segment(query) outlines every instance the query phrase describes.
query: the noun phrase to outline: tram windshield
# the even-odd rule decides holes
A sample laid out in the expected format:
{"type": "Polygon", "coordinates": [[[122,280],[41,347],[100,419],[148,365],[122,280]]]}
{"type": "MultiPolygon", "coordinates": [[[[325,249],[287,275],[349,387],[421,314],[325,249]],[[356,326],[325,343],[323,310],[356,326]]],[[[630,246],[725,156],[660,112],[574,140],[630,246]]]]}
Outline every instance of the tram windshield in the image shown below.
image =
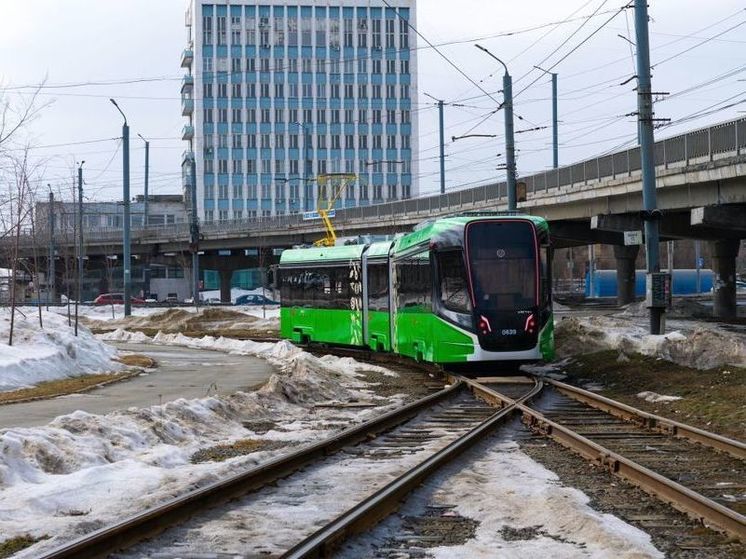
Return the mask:
{"type": "Polygon", "coordinates": [[[467,231],[467,244],[476,308],[481,311],[509,311],[530,309],[536,306],[536,261],[535,238],[532,223],[520,221],[486,221],[469,224],[467,231]]]}

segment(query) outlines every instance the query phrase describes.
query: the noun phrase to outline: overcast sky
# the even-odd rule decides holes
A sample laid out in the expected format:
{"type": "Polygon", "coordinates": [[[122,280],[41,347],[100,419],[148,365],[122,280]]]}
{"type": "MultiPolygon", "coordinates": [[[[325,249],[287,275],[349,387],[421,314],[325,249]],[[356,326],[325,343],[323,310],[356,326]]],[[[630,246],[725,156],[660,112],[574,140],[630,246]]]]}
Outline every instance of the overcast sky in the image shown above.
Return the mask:
{"type": "MultiPolygon", "coordinates": [[[[54,185],[71,184],[70,170],[75,161],[85,160],[86,194],[91,200],[121,199],[121,151],[117,152],[122,119],[107,99],[117,97],[131,124],[132,195],[142,192],[144,148],[136,133],[151,139],[151,193],[180,193],[180,156],[186,144],[178,138],[185,120],[180,114],[180,54],[185,46],[184,0],[130,0],[117,2],[97,0],[0,0],[0,84],[14,103],[29,96],[30,86],[47,78],[41,101],[49,103],[29,129],[28,136],[46,162],[45,181],[54,185]],[[101,85],[71,86],[92,81],[101,85]]],[[[504,177],[496,168],[503,160],[503,114],[498,111],[475,128],[501,101],[502,69],[473,45],[478,42],[506,61],[513,76],[517,130],[547,126],[539,131],[517,134],[518,173],[526,175],[552,166],[550,78],[531,68],[539,64],[548,69],[617,12],[624,2],[609,0],[537,0],[520,2],[503,0],[419,0],[418,29],[432,44],[446,44],[438,49],[495,98],[487,97],[419,38],[419,71],[420,191],[427,194],[439,188],[437,153],[437,111],[425,93],[467,106],[446,108],[447,189],[455,189],[504,177]],[[500,134],[498,138],[471,138],[451,143],[450,137],[467,133],[500,134]],[[598,8],[598,14],[577,31],[584,19],[574,19],[560,25],[545,25],[592,14],[598,8]],[[547,57],[576,31],[575,35],[552,56],[547,57]]],[[[742,0],[651,0],[650,9],[651,53],[654,91],[679,93],[656,105],[657,116],[677,120],[704,112],[710,113],[655,132],[658,138],[743,115],[746,102],[720,111],[716,109],[746,99],[746,11],[742,0]]],[[[553,69],[559,74],[560,164],[573,163],[623,144],[635,136],[635,117],[623,116],[637,109],[633,81],[620,85],[635,73],[630,44],[617,35],[634,37],[634,13],[626,9],[553,69]]]]}

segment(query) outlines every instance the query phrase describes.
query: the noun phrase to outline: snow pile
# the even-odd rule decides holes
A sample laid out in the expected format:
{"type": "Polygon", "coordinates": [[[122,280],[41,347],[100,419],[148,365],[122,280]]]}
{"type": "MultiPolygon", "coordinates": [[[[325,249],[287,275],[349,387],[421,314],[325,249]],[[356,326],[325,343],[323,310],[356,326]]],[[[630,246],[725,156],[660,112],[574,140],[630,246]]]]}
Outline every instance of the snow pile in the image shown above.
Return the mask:
{"type": "Polygon", "coordinates": [[[651,403],[669,403],[673,401],[681,400],[683,398],[676,396],[663,395],[650,391],[644,391],[635,395],[639,398],[651,403]]]}
{"type": "Polygon", "coordinates": [[[557,354],[561,357],[591,353],[604,350],[617,350],[624,353],[637,353],[667,360],[679,364],[704,370],[725,365],[746,366],[746,340],[743,336],[703,325],[685,334],[679,331],[670,332],[664,335],[649,335],[645,327],[620,318],[605,316],[565,318],[556,325],[555,338],[557,345],[557,354]]]}
{"type": "Polygon", "coordinates": [[[14,327],[13,346],[7,346],[10,323],[10,312],[6,309],[0,315],[0,391],[5,391],[32,386],[41,382],[94,373],[103,373],[119,370],[121,365],[111,360],[116,354],[116,349],[95,338],[87,328],[79,326],[79,336],[75,337],[73,327],[68,326],[67,318],[51,312],[42,311],[43,329],[39,326],[38,313],[36,309],[31,313],[16,312],[14,327]]]}
{"type": "MultiPolygon", "coordinates": [[[[191,489],[266,460],[272,456],[328,435],[346,426],[361,422],[401,404],[399,398],[377,398],[355,370],[363,366],[328,357],[317,358],[285,342],[233,347],[263,355],[282,366],[260,391],[191,400],[182,399],[149,408],[133,408],[101,416],[79,411],[56,419],[46,427],[0,430],[0,532],[6,537],[28,533],[34,536],[48,534],[50,538],[20,553],[17,557],[34,557],[68,539],[135,513],[191,489]],[[197,450],[246,438],[260,438],[285,444],[285,449],[257,452],[218,463],[191,464],[191,457],[197,450]],[[343,403],[365,401],[373,405],[362,409],[326,406],[330,401],[343,403]]],[[[207,346],[228,348],[232,340],[195,340],[181,338],[207,346]]]]}

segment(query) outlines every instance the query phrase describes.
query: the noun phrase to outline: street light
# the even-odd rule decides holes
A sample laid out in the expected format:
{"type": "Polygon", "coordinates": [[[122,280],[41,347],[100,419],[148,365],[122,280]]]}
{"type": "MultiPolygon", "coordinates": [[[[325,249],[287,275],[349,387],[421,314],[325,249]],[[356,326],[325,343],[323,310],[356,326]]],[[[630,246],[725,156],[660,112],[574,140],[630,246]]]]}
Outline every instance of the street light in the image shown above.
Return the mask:
{"type": "Polygon", "coordinates": [[[503,106],[505,113],[505,132],[507,179],[508,203],[508,211],[516,211],[517,207],[516,200],[516,174],[513,111],[512,86],[512,79],[505,63],[483,46],[476,44],[475,46],[487,54],[502,65],[505,71],[503,78],[503,87],[504,99],[503,106]]]}
{"type": "Polygon", "coordinates": [[[145,168],[144,191],[143,220],[143,227],[147,228],[149,224],[148,213],[148,206],[149,168],[149,141],[144,138],[139,132],[138,135],[144,142],[145,144],[145,168]]]}
{"type": "Polygon", "coordinates": [[[124,316],[131,316],[131,257],[130,234],[130,187],[129,164],[129,128],[126,116],[113,98],[110,98],[110,102],[115,106],[122,116],[124,120],[122,128],[123,162],[123,193],[124,217],[123,230],[123,286],[124,308],[124,316]]]}

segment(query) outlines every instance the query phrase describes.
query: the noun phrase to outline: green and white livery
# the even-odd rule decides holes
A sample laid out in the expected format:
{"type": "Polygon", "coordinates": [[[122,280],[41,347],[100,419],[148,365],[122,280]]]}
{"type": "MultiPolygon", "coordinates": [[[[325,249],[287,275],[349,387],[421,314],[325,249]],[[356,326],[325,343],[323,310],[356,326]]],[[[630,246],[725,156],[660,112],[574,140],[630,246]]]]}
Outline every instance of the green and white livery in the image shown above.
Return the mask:
{"type": "Polygon", "coordinates": [[[453,365],[481,362],[551,360],[554,354],[548,222],[540,218],[524,215],[463,215],[426,222],[414,231],[395,240],[361,245],[284,250],[280,261],[281,309],[281,333],[283,337],[301,343],[314,342],[364,347],[377,351],[394,352],[422,361],[453,365]]]}

